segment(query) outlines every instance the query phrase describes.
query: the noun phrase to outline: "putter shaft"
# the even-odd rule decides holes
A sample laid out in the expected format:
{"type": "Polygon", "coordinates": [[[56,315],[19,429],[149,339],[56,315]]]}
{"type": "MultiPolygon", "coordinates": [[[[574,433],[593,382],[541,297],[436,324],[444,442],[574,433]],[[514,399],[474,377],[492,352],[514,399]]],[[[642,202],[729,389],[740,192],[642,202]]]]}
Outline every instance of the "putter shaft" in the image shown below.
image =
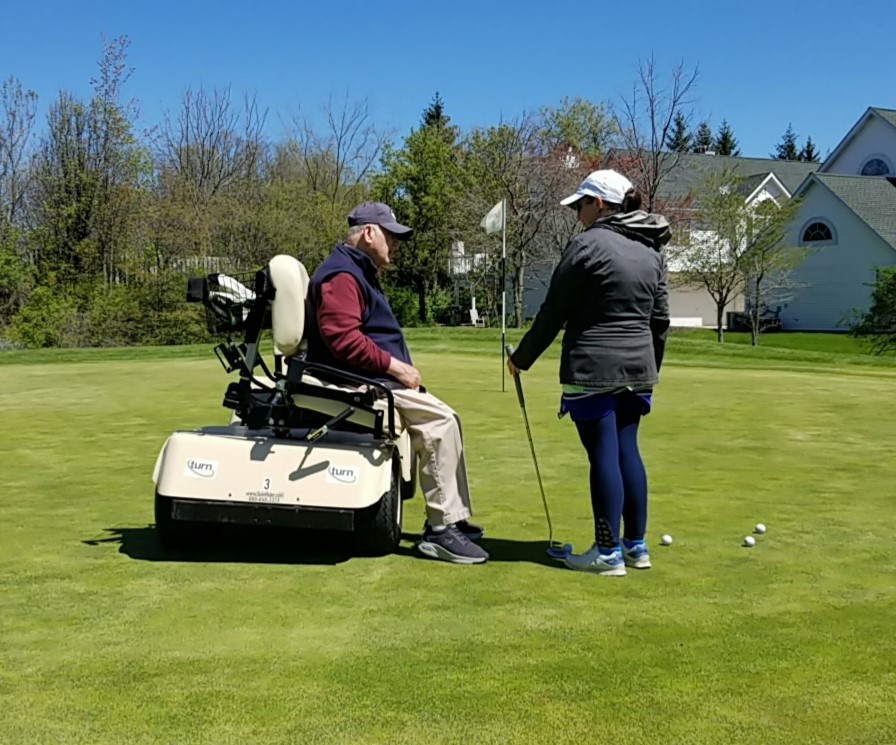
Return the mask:
{"type": "MultiPolygon", "coordinates": [[[[537,478],[545,514],[549,530],[549,546],[554,547],[553,531],[552,522],[547,502],[539,467],[526,409],[525,403],[525,399],[522,387],[521,377],[518,373],[514,378],[518,399],[523,415],[526,430],[537,478]]],[[[513,347],[509,344],[504,347],[508,357],[509,358],[513,351],[513,347]]]]}
{"type": "Polygon", "coordinates": [[[532,455],[541,497],[549,530],[549,545],[554,546],[552,522],[547,502],[536,454],[527,414],[525,407],[523,405],[522,409],[525,425],[532,455]]]}

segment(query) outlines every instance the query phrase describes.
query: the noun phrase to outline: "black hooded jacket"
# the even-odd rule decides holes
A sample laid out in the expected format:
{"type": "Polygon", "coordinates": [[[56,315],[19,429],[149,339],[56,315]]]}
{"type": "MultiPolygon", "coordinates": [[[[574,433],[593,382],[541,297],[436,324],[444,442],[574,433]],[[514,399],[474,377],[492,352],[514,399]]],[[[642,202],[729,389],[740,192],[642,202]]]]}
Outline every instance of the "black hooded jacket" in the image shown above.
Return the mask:
{"type": "Polygon", "coordinates": [[[669,326],[668,282],[666,263],[660,249],[672,237],[668,222],[661,216],[639,211],[602,218],[576,236],[568,243],[552,276],[546,297],[531,327],[512,356],[513,363],[526,371],[553,341],[564,326],[560,372],[560,383],[608,392],[627,388],[640,391],[649,390],[657,383],[669,326]]]}

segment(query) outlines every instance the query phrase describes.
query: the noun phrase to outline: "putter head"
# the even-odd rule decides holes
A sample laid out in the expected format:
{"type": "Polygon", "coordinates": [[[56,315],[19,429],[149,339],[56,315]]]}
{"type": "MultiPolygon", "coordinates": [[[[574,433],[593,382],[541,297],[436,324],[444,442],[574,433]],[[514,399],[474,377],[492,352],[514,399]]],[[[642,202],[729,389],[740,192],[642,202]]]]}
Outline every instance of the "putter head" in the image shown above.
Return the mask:
{"type": "Polygon", "coordinates": [[[547,555],[551,558],[557,560],[563,560],[572,553],[572,545],[568,543],[562,544],[556,542],[552,542],[546,551],[547,555]]]}

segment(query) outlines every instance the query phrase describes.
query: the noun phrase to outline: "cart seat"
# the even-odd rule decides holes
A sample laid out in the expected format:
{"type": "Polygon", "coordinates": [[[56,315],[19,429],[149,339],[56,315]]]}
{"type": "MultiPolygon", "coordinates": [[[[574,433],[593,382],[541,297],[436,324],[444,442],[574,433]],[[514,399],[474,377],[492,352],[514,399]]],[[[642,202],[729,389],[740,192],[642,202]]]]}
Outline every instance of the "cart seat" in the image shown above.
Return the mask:
{"type": "MultiPolygon", "coordinates": [[[[287,362],[300,356],[308,346],[305,337],[306,303],[309,281],[309,275],[302,263],[292,256],[278,254],[268,263],[269,275],[275,292],[271,305],[271,328],[275,349],[287,362]]],[[[297,407],[310,409],[334,417],[346,408],[346,402],[315,396],[307,391],[293,395],[297,407]]],[[[357,392],[358,387],[347,385],[344,381],[336,382],[324,379],[323,375],[306,371],[302,375],[301,381],[310,385],[348,393],[357,392]]],[[[359,411],[349,419],[363,426],[370,417],[364,411],[359,411]]],[[[388,401],[384,398],[378,398],[374,407],[388,413],[388,401]]],[[[397,411],[395,417],[396,435],[400,435],[405,428],[397,411]]]]}

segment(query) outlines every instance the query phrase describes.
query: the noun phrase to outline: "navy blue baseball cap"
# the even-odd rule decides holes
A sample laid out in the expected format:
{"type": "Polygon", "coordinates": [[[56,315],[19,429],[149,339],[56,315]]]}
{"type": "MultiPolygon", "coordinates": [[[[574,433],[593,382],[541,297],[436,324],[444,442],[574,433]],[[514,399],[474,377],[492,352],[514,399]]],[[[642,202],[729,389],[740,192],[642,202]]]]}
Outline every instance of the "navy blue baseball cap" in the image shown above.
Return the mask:
{"type": "Polygon", "coordinates": [[[376,224],[394,234],[401,240],[408,240],[412,235],[412,229],[397,222],[394,212],[388,205],[377,202],[365,202],[354,209],[348,216],[348,223],[349,227],[368,224],[376,224]]]}

